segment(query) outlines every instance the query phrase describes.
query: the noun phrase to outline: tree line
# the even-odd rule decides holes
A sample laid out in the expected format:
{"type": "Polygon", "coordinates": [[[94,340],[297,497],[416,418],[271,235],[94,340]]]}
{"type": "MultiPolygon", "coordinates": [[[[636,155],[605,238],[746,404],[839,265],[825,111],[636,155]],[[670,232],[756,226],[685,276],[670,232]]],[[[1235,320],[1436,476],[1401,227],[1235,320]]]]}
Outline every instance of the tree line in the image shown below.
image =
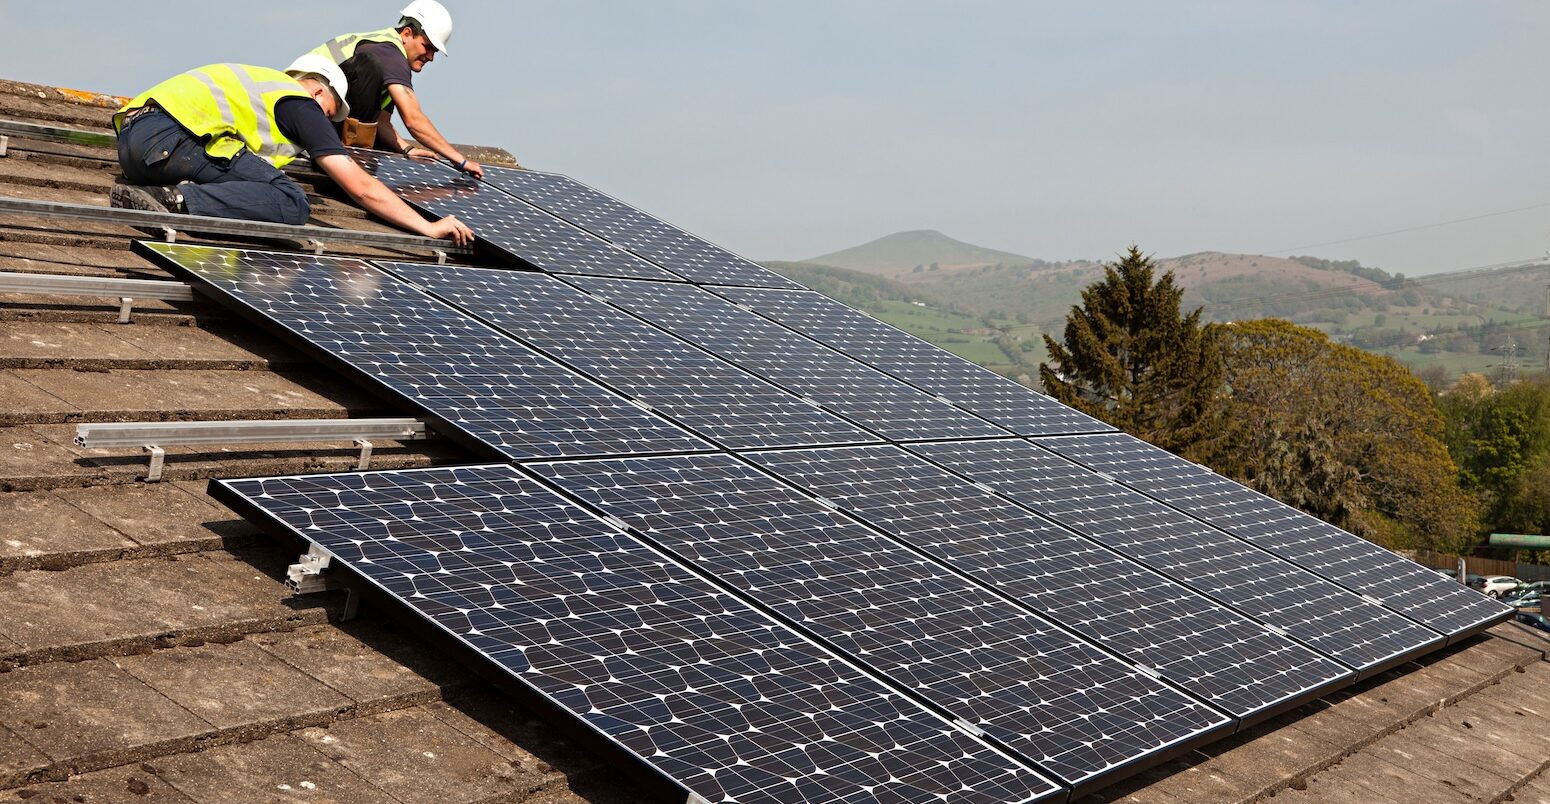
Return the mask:
{"type": "Polygon", "coordinates": [[[1399,361],[1334,342],[1321,332],[1275,318],[1203,324],[1200,311],[1181,311],[1183,291],[1170,271],[1158,277],[1152,259],[1133,245],[1121,259],[1105,267],[1103,278],[1087,287],[1066,317],[1062,340],[1044,336],[1050,359],[1038,368],[1043,386],[1056,399],[1340,527],[1394,549],[1420,548],[1466,553],[1491,529],[1540,534],[1550,529],[1550,380],[1523,381],[1499,390],[1476,374],[1438,395],[1399,361]]]}

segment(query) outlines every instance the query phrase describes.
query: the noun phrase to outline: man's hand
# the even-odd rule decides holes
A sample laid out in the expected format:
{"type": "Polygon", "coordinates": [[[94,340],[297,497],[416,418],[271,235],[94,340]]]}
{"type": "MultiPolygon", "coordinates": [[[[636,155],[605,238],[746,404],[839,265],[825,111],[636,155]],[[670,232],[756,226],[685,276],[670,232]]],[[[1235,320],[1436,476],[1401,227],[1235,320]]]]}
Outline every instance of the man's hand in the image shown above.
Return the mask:
{"type": "Polygon", "coordinates": [[[446,239],[451,239],[457,246],[466,246],[472,243],[474,235],[471,229],[453,216],[447,216],[430,224],[431,232],[429,236],[446,239]]]}
{"type": "Polygon", "coordinates": [[[482,179],[484,175],[484,171],[481,165],[477,162],[471,159],[467,159],[462,167],[462,171],[471,175],[478,179],[482,179]]]}

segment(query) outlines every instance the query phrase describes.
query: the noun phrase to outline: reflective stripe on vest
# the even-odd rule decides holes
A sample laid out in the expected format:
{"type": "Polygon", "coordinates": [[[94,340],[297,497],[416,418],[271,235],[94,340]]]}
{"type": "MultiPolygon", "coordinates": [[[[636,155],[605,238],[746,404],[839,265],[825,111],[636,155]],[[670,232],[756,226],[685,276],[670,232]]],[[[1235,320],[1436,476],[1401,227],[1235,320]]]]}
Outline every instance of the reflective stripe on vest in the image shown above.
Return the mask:
{"type": "Polygon", "coordinates": [[[246,148],[278,167],[283,167],[300,154],[301,148],[278,131],[273,108],[278,101],[289,97],[312,98],[296,80],[277,70],[238,64],[217,64],[204,66],[173,77],[131,100],[114,118],[115,129],[121,128],[124,115],[153,101],[195,136],[203,140],[206,152],[212,157],[230,159],[246,148]]]}
{"type": "MultiPolygon", "coordinates": [[[[397,28],[388,28],[375,31],[342,35],[334,38],[308,52],[325,57],[340,65],[353,56],[358,45],[364,42],[379,42],[392,43],[407,58],[407,52],[397,28]]],[[[381,97],[381,109],[390,108],[392,101],[385,85],[381,97]]]]}

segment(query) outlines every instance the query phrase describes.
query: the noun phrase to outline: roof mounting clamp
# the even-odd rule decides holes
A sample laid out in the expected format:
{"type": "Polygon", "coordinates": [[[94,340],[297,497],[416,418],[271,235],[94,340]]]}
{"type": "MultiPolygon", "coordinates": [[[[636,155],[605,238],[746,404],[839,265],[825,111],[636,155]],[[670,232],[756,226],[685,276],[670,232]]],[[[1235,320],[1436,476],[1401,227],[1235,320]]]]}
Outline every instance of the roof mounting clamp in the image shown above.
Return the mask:
{"type": "Polygon", "coordinates": [[[315,544],[311,544],[307,553],[300,556],[297,563],[289,565],[287,569],[287,584],[296,595],[312,594],[340,589],[347,591],[347,597],[341,619],[347,621],[355,618],[358,612],[359,597],[355,590],[325,573],[330,567],[333,556],[329,552],[315,544]]]}
{"type": "Polygon", "coordinates": [[[316,238],[309,238],[307,241],[308,246],[311,248],[314,254],[320,256],[324,254],[325,246],[324,242],[316,238]]]}
{"type": "Polygon", "coordinates": [[[146,445],[142,448],[151,455],[147,474],[145,478],[146,482],[158,482],[161,478],[164,466],[165,452],[162,447],[155,445],[146,445]]]}
{"type": "Polygon", "coordinates": [[[362,439],[354,439],[353,444],[361,449],[360,457],[357,467],[357,471],[366,471],[369,467],[373,449],[373,445],[370,440],[362,439]]]}
{"type": "Polygon", "coordinates": [[[117,323],[124,324],[130,323],[131,308],[134,301],[132,297],[125,296],[119,298],[120,304],[120,308],[117,323]]]}
{"type": "Polygon", "coordinates": [[[8,137],[4,135],[0,135],[0,157],[5,157],[8,153],[8,137]]]}
{"type": "Polygon", "coordinates": [[[436,258],[436,264],[441,265],[447,264],[448,260],[448,255],[446,251],[438,249],[433,251],[433,253],[436,258]]]}
{"type": "Polygon", "coordinates": [[[165,225],[161,227],[164,236],[165,242],[172,244],[176,243],[177,232],[173,227],[165,225]]]}

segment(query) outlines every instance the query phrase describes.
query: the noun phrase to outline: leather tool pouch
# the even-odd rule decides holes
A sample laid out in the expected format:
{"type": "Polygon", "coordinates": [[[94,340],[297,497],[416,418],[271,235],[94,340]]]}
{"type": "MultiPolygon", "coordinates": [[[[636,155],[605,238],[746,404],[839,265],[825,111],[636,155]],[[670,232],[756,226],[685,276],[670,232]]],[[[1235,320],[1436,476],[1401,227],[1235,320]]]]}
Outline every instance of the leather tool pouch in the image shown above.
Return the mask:
{"type": "Polygon", "coordinates": [[[344,145],[349,146],[370,148],[375,146],[377,123],[364,123],[352,117],[344,120],[341,136],[344,145]]]}

